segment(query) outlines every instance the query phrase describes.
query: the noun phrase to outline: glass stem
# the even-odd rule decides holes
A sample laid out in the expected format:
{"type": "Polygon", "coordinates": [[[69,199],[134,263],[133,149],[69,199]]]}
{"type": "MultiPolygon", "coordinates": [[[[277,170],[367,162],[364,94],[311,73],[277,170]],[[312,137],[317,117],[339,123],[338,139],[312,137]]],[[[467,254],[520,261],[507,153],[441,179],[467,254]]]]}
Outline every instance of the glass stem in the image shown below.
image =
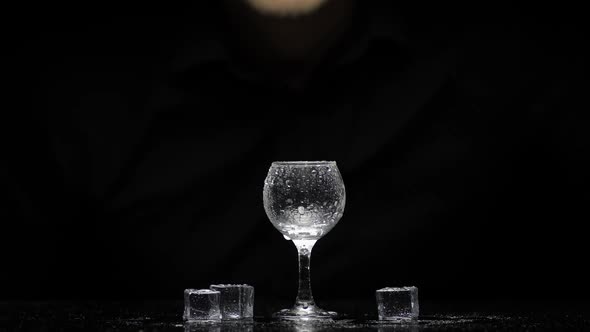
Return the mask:
{"type": "Polygon", "coordinates": [[[317,240],[292,240],[298,250],[299,262],[299,286],[295,306],[305,309],[315,306],[312,294],[310,274],[310,265],[311,251],[317,240]]]}

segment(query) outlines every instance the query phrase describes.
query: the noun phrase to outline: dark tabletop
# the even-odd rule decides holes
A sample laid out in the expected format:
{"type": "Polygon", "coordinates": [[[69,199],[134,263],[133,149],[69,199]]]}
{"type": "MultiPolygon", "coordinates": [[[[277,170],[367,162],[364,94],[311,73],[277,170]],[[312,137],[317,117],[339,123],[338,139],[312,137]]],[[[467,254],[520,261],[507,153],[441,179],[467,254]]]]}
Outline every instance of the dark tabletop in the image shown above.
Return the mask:
{"type": "Polygon", "coordinates": [[[538,329],[567,330],[590,330],[590,303],[567,301],[537,302],[485,302],[421,303],[421,316],[418,320],[406,322],[381,322],[377,320],[374,313],[355,313],[331,323],[296,323],[272,321],[265,313],[257,314],[253,322],[233,323],[217,323],[185,325],[182,321],[182,303],[177,301],[160,301],[156,302],[0,302],[0,332],[9,331],[249,331],[333,331],[337,330],[358,331],[386,331],[459,330],[463,331],[478,330],[534,330],[538,329]]]}

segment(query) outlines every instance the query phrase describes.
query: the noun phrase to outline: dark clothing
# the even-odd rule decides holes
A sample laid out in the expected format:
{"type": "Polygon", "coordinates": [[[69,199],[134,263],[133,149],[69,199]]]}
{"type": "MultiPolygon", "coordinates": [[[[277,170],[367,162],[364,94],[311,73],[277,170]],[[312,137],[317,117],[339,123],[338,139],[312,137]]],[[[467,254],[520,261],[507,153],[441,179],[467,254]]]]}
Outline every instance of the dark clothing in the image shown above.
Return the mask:
{"type": "Polygon", "coordinates": [[[207,287],[210,283],[242,282],[254,285],[258,296],[294,300],[297,279],[295,249],[270,224],[262,206],[262,184],[272,160],[335,160],[344,178],[348,198],[342,221],[313,249],[312,278],[318,302],[344,297],[371,299],[377,287],[417,285],[425,297],[562,296],[562,290],[537,291],[548,283],[574,285],[580,292],[569,296],[588,296],[587,273],[580,266],[584,250],[579,220],[588,220],[588,132],[580,111],[585,111],[585,57],[575,52],[575,35],[562,36],[533,19],[505,15],[502,22],[453,20],[449,23],[408,8],[401,10],[383,5],[360,11],[353,29],[302,87],[270,80],[240,60],[240,54],[225,46],[227,35],[216,11],[195,11],[195,16],[135,17],[88,24],[85,31],[43,36],[26,48],[19,61],[30,64],[28,79],[16,82],[22,107],[11,142],[3,176],[9,196],[2,251],[18,253],[7,260],[8,280],[0,290],[8,296],[95,297],[179,297],[184,288],[207,287]],[[41,55],[44,61],[27,62],[41,55]]]}

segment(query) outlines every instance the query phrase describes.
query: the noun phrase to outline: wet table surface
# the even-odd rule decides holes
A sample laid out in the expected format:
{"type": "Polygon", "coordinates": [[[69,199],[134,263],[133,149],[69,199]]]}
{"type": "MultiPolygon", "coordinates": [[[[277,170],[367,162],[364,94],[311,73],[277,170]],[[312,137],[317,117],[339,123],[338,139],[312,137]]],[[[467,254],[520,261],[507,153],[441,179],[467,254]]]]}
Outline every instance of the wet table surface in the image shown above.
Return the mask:
{"type": "Polygon", "coordinates": [[[590,330],[590,302],[546,302],[466,303],[457,303],[420,304],[425,309],[418,320],[406,322],[386,322],[378,321],[373,313],[364,313],[351,314],[333,322],[323,323],[303,322],[299,323],[275,321],[264,314],[258,314],[252,322],[233,323],[229,322],[192,324],[184,324],[181,319],[182,309],[182,302],[16,302],[0,302],[0,332],[9,331],[185,331],[298,331],[306,332],[319,331],[422,331],[521,330],[549,329],[558,330],[590,330]]]}

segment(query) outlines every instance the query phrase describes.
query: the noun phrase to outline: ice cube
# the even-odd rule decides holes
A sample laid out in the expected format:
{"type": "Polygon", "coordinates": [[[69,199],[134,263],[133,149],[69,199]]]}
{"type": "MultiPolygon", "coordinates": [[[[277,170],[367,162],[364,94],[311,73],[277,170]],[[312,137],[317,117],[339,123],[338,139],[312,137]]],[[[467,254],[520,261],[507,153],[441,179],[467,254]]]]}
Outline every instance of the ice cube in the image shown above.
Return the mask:
{"type": "Polygon", "coordinates": [[[411,286],[409,287],[389,287],[380,289],[376,291],[376,296],[379,320],[390,320],[413,319],[419,317],[418,287],[411,286]]]}
{"type": "Polygon", "coordinates": [[[215,284],[210,286],[211,289],[220,293],[220,308],[223,320],[230,320],[253,319],[254,294],[254,287],[244,284],[215,284]]]}
{"type": "Polygon", "coordinates": [[[185,289],[184,294],[184,309],[183,320],[188,321],[219,320],[221,319],[220,306],[220,292],[209,289],[185,289]]]}

